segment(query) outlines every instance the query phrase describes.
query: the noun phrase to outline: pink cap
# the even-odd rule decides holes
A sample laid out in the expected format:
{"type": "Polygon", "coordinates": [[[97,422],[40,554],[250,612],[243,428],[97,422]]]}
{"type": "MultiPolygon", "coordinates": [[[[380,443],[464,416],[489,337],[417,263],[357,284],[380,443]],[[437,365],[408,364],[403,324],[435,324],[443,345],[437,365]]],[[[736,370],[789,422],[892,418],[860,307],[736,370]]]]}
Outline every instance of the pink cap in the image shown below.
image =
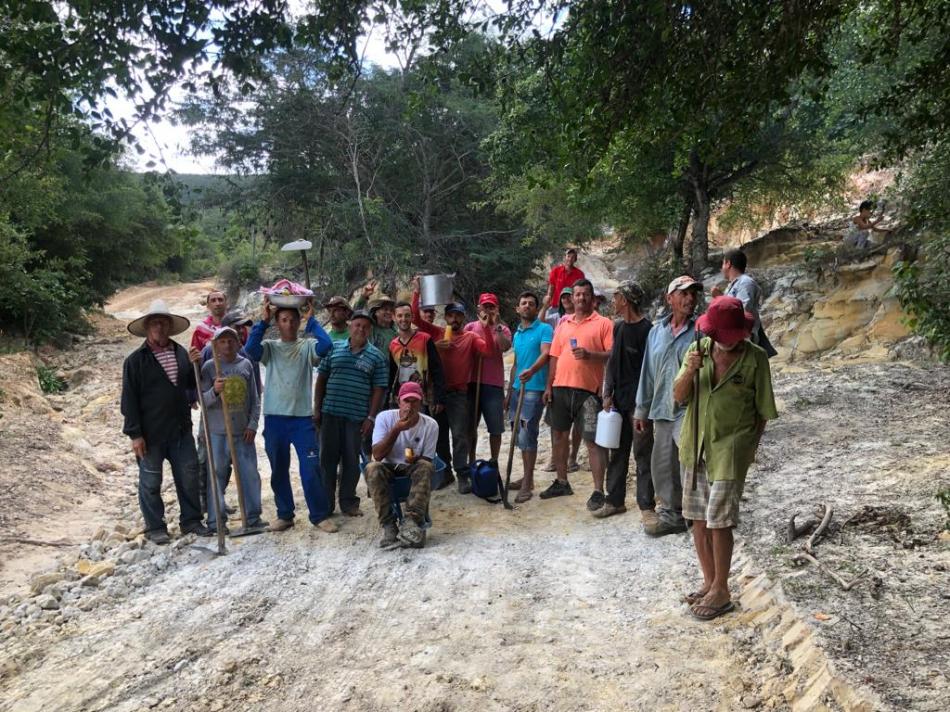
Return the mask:
{"type": "Polygon", "coordinates": [[[400,388],[398,394],[398,399],[401,400],[423,400],[423,392],[421,386],[417,383],[410,381],[403,384],[400,388]]]}

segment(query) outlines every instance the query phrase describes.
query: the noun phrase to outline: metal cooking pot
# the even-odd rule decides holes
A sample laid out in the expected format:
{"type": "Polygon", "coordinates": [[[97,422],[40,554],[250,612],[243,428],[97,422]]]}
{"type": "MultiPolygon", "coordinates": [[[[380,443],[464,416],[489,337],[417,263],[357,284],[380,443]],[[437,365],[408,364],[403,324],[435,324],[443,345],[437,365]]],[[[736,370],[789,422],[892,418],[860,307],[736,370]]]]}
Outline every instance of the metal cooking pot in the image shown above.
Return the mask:
{"type": "Polygon", "coordinates": [[[427,306],[444,305],[453,302],[454,281],[455,273],[450,274],[434,274],[421,276],[420,281],[420,305],[427,306]]]}

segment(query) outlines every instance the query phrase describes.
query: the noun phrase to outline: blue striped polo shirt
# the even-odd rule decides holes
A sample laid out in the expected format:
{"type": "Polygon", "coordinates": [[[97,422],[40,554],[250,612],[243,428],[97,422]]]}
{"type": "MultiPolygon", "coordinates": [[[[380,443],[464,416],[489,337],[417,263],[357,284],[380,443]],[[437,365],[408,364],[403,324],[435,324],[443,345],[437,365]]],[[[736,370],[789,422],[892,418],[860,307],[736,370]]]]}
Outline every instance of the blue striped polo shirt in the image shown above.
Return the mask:
{"type": "Polygon", "coordinates": [[[363,349],[355,353],[350,350],[350,343],[347,339],[334,342],[332,350],[322,359],[318,367],[318,373],[328,376],[325,395],[322,405],[322,413],[362,421],[367,417],[373,388],[379,387],[384,388],[388,387],[389,367],[387,356],[369,342],[363,349]]]}

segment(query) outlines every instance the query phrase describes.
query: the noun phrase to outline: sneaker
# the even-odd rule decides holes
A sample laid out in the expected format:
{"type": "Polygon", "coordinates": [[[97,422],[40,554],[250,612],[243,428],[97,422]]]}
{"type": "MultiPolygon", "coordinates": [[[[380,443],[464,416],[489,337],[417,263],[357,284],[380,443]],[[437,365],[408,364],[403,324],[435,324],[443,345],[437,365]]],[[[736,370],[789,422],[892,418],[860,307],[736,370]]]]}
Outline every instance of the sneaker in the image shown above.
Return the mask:
{"type": "Polygon", "coordinates": [[[145,538],[153,543],[157,545],[166,545],[170,543],[170,537],[167,530],[153,530],[144,534],[145,538]]]}
{"type": "Polygon", "coordinates": [[[596,490],[595,489],[590,496],[586,504],[588,511],[594,512],[602,508],[606,501],[604,493],[596,490]]]}
{"type": "Polygon", "coordinates": [[[192,526],[186,530],[182,529],[182,535],[190,534],[194,534],[201,537],[210,537],[216,535],[216,531],[202,524],[198,524],[192,526]]]}
{"type": "Polygon", "coordinates": [[[548,488],[539,494],[541,499],[547,499],[560,496],[573,495],[573,491],[568,481],[555,480],[548,488]]]}
{"type": "Polygon", "coordinates": [[[605,518],[617,514],[621,514],[627,511],[625,506],[623,505],[618,506],[605,502],[603,506],[592,513],[595,518],[605,518]]]}
{"type": "Polygon", "coordinates": [[[398,531],[395,523],[390,522],[383,525],[381,537],[379,543],[380,548],[387,548],[396,544],[398,531]]]}
{"type": "Polygon", "coordinates": [[[326,533],[335,533],[339,531],[338,525],[328,518],[317,522],[314,524],[317,528],[326,533]]]}
{"type": "Polygon", "coordinates": [[[681,533],[687,531],[687,526],[684,520],[677,522],[671,522],[658,517],[656,523],[651,525],[644,524],[644,530],[646,534],[654,537],[658,537],[670,534],[681,533]]]}
{"type": "MultiPolygon", "coordinates": [[[[213,525],[207,526],[208,532],[207,534],[199,534],[199,536],[213,537],[217,535],[217,528],[213,525]]],[[[230,535],[230,529],[225,525],[223,525],[222,528],[225,535],[230,535]]]]}
{"type": "Polygon", "coordinates": [[[275,532],[279,532],[284,531],[294,526],[294,519],[286,519],[278,518],[274,523],[270,525],[270,531],[275,532]]]}
{"type": "Polygon", "coordinates": [[[423,548],[426,538],[426,532],[410,516],[406,516],[400,526],[398,533],[398,539],[410,547],[415,548],[423,548]]]}
{"type": "Polygon", "coordinates": [[[459,474],[457,479],[458,481],[457,485],[459,494],[469,494],[472,490],[470,476],[463,474],[459,474]]]}

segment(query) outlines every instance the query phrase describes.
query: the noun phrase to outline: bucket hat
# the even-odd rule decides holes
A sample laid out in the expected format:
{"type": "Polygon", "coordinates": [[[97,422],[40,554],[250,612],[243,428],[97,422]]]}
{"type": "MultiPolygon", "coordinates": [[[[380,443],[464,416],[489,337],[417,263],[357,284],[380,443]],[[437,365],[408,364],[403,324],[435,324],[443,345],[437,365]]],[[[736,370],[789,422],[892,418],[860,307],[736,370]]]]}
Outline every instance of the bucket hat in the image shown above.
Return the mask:
{"type": "Polygon", "coordinates": [[[742,302],[738,298],[727,296],[721,296],[712,300],[706,312],[698,318],[696,325],[698,329],[715,341],[726,344],[734,343],[750,336],[754,323],[754,317],[744,310],[742,302]]]}
{"type": "Polygon", "coordinates": [[[127,326],[128,331],[135,336],[145,338],[147,334],[145,326],[146,322],[150,317],[159,316],[163,316],[169,318],[172,324],[169,336],[174,336],[180,334],[188,329],[190,325],[190,321],[185,317],[172,313],[164,300],[158,299],[152,302],[144,315],[130,322],[127,326]]]}

